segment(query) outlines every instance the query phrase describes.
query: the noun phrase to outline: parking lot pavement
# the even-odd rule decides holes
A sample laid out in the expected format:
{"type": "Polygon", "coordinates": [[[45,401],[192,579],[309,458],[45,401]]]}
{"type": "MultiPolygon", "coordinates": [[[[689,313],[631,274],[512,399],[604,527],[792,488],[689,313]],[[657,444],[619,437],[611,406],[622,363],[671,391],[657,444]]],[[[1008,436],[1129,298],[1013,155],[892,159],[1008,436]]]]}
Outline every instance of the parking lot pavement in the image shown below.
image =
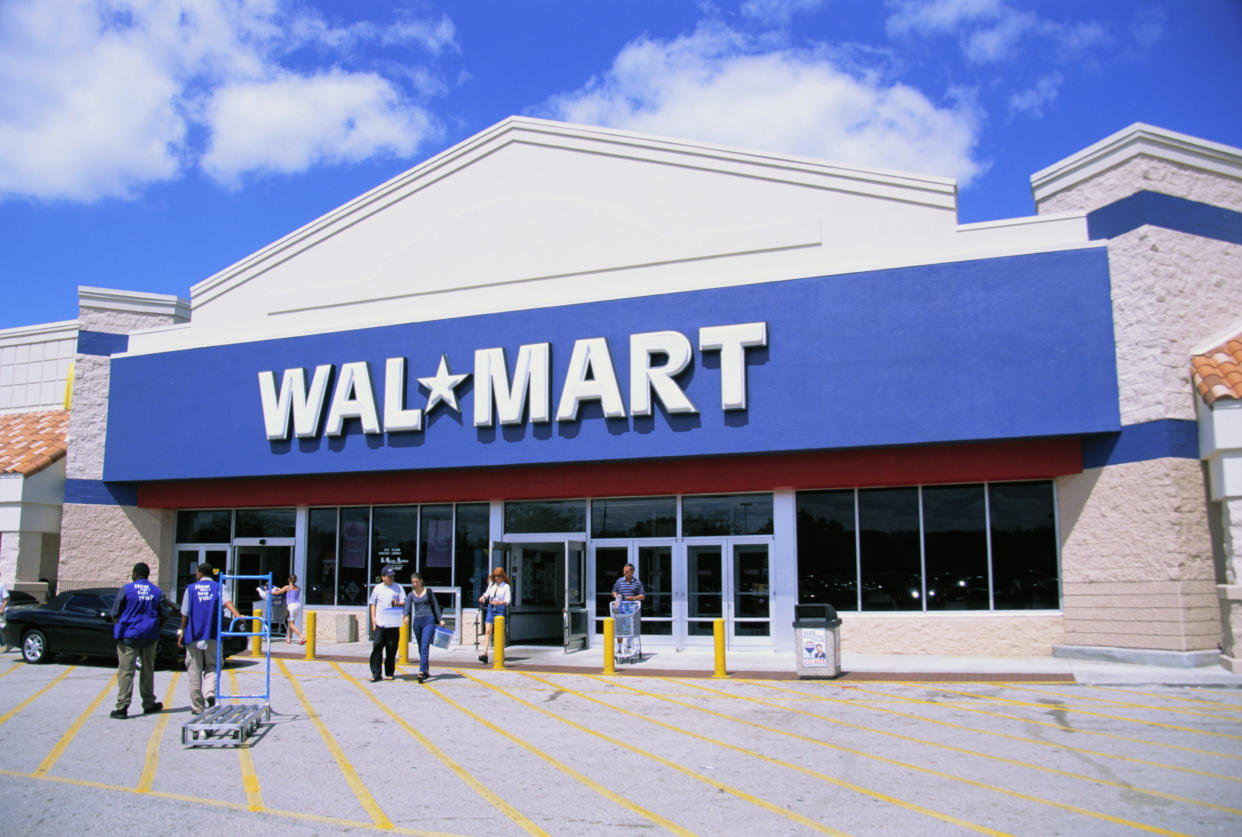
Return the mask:
{"type": "MultiPolygon", "coordinates": [[[[372,683],[363,661],[272,660],[270,719],[244,747],[184,747],[180,727],[189,717],[185,673],[158,671],[155,684],[168,710],[113,721],[114,671],[105,661],[32,666],[0,657],[0,819],[7,834],[114,835],[129,830],[259,829],[287,835],[387,832],[410,834],[629,834],[639,829],[687,834],[1117,834],[1135,832],[1202,835],[1242,833],[1242,689],[1229,686],[1086,685],[1074,683],[800,681],[766,678],[608,676],[582,671],[497,671],[480,667],[433,668],[433,679],[420,686],[414,667],[400,666],[397,680],[372,683]]],[[[243,658],[227,668],[222,683],[231,694],[264,691],[265,666],[243,658]]]]}

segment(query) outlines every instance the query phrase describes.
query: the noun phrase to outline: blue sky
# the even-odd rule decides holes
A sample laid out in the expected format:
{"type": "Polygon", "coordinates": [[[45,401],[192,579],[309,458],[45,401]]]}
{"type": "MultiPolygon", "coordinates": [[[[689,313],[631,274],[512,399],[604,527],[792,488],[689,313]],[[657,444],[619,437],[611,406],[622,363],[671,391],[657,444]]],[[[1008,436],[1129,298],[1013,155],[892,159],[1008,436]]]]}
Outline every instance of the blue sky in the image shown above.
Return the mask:
{"type": "Polygon", "coordinates": [[[1242,0],[738,0],[727,2],[567,0],[420,2],[365,0],[0,0],[0,329],[76,318],[78,285],[189,296],[190,286],[380,183],[514,113],[956,178],[962,223],[1033,214],[1029,175],[1138,120],[1233,146],[1242,146],[1242,0]]]}

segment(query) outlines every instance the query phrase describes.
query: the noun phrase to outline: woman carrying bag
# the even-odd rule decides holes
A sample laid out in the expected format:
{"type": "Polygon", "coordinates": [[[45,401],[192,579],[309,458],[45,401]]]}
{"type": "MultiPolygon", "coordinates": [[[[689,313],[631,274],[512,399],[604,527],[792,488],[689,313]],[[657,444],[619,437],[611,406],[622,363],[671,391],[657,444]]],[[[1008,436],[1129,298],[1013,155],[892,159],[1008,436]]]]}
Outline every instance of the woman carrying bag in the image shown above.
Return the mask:
{"type": "Polygon", "coordinates": [[[418,675],[418,682],[423,683],[429,678],[429,654],[436,626],[444,627],[441,610],[433,592],[424,585],[423,576],[414,572],[411,576],[411,590],[405,601],[403,620],[418,644],[420,671],[418,675]]]}

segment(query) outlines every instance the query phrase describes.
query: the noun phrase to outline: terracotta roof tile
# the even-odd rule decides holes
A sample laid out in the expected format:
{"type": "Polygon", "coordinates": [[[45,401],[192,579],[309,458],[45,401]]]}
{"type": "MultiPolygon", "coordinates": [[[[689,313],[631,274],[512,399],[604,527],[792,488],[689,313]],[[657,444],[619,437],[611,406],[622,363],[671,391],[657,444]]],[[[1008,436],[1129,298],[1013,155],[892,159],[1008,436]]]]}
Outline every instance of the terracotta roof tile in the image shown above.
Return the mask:
{"type": "Polygon", "coordinates": [[[1242,399],[1242,333],[1225,343],[1191,359],[1192,377],[1197,390],[1209,406],[1221,398],[1242,399]]]}
{"type": "Polygon", "coordinates": [[[69,411],[63,410],[5,414],[0,414],[0,474],[19,474],[30,477],[64,456],[67,449],[67,433],[69,422],[69,411]]]}

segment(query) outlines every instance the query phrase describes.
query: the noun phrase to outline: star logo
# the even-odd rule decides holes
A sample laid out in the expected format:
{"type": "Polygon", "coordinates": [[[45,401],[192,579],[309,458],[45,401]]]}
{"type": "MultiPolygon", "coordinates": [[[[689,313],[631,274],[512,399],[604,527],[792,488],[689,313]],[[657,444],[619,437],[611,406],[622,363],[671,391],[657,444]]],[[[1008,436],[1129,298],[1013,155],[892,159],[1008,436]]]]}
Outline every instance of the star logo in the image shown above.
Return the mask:
{"type": "Polygon", "coordinates": [[[419,378],[419,383],[429,390],[427,405],[425,409],[425,414],[429,414],[437,404],[444,403],[454,410],[460,412],[460,410],[454,390],[465,378],[469,377],[469,373],[459,374],[450,374],[446,354],[442,354],[436,375],[432,377],[419,378]]]}

